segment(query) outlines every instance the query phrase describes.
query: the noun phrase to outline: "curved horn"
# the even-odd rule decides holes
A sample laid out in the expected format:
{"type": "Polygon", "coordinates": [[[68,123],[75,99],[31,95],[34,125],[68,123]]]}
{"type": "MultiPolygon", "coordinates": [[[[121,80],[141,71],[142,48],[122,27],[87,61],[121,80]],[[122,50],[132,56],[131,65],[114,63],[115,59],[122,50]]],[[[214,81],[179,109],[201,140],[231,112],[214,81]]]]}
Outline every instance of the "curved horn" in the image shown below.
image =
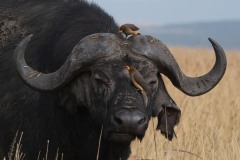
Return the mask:
{"type": "Polygon", "coordinates": [[[217,85],[223,76],[225,72],[227,63],[226,56],[221,46],[216,42],[210,38],[209,39],[214,49],[216,57],[216,61],[212,69],[206,74],[202,76],[198,77],[187,77],[181,70],[173,56],[166,46],[160,41],[150,36],[141,37],[137,35],[134,40],[134,44],[132,50],[137,53],[142,55],[154,61],[159,68],[160,72],[167,76],[171,81],[175,87],[176,87],[186,94],[192,96],[196,96],[201,95],[209,91],[217,85]]]}
{"type": "Polygon", "coordinates": [[[23,80],[31,87],[38,90],[44,91],[48,91],[56,89],[66,84],[77,74],[81,71],[83,67],[88,65],[101,58],[108,57],[104,60],[108,60],[111,56],[115,56],[120,54],[120,47],[118,44],[118,38],[116,35],[108,33],[97,33],[99,34],[94,34],[86,37],[79,42],[73,49],[71,53],[63,65],[56,71],[48,74],[42,73],[33,69],[27,65],[25,60],[24,55],[26,48],[31,39],[32,35],[30,35],[22,40],[18,45],[15,50],[14,55],[14,59],[17,71],[23,80]]]}

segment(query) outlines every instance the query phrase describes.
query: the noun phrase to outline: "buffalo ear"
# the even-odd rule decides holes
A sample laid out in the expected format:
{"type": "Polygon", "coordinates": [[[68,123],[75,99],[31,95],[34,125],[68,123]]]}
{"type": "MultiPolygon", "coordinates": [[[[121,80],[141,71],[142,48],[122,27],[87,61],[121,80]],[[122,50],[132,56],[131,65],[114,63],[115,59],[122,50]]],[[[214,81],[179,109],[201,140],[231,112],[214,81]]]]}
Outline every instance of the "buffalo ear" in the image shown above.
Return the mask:
{"type": "Polygon", "coordinates": [[[173,104],[164,104],[162,105],[162,109],[158,116],[158,122],[157,129],[159,129],[164,136],[169,140],[172,140],[173,136],[176,135],[174,131],[174,126],[178,124],[179,120],[180,120],[181,112],[177,107],[176,105],[172,103],[173,104]],[[176,106],[173,106],[174,105],[176,106]]]}
{"type": "Polygon", "coordinates": [[[152,112],[152,116],[155,117],[157,116],[158,117],[158,121],[157,130],[158,128],[161,132],[167,139],[172,140],[174,134],[174,126],[177,125],[180,119],[181,113],[180,109],[178,107],[172,99],[168,93],[165,87],[164,83],[160,74],[159,73],[158,82],[158,87],[154,102],[152,112]]]}

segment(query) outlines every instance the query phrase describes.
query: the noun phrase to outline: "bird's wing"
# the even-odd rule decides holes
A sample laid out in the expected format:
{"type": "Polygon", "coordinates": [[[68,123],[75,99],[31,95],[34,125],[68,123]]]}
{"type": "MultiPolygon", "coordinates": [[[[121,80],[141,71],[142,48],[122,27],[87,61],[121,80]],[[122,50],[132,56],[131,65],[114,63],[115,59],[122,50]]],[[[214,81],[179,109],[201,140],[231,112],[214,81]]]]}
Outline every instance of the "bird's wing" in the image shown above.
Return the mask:
{"type": "Polygon", "coordinates": [[[146,92],[147,92],[147,86],[145,81],[142,76],[139,72],[135,72],[133,76],[134,79],[139,86],[138,87],[136,86],[138,89],[143,90],[146,92]]]}

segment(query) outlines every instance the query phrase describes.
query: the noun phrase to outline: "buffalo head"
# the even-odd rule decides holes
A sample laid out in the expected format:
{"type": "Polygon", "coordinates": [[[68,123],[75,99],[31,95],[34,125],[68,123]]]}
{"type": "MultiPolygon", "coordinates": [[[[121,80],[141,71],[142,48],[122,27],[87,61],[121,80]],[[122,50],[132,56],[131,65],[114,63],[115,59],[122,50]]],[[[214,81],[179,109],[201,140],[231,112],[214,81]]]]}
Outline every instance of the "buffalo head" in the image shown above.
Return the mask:
{"type": "Polygon", "coordinates": [[[14,56],[16,68],[19,74],[26,84],[35,89],[44,92],[59,91],[61,105],[67,108],[71,111],[75,111],[80,107],[86,107],[99,125],[103,125],[103,136],[107,141],[129,142],[136,137],[141,139],[144,135],[151,116],[158,116],[158,128],[167,138],[171,140],[174,134],[173,128],[178,123],[180,115],[180,111],[165,89],[160,73],[166,75],[176,87],[184,93],[191,96],[196,96],[201,95],[211,90],[221,79],[224,74],[226,67],[226,58],[223,49],[214,40],[209,39],[215,51],[216,61],[210,72],[202,76],[193,78],[185,76],[180,69],[174,58],[166,46],[160,41],[150,36],[144,36],[140,35],[124,40],[113,34],[107,33],[97,33],[86,37],[79,42],[74,48],[63,65],[57,71],[50,73],[43,73],[35,70],[26,64],[24,56],[25,50],[32,36],[26,37],[16,48],[14,56]],[[133,66],[144,80],[140,82],[140,86],[147,86],[145,99],[140,90],[133,84],[128,71],[123,66],[133,66]],[[148,103],[146,104],[146,97],[148,103]]]}

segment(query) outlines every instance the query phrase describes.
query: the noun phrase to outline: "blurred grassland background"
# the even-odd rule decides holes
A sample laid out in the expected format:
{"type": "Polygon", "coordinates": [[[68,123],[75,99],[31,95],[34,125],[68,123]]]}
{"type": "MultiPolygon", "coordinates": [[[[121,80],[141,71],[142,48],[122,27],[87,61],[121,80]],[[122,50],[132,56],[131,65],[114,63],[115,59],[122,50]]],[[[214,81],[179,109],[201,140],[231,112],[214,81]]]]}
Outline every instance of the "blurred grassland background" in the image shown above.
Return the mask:
{"type": "MultiPolygon", "coordinates": [[[[132,151],[131,160],[138,159],[175,160],[224,160],[238,160],[240,156],[240,73],[240,51],[226,50],[228,63],[226,72],[222,80],[213,90],[206,94],[198,97],[190,97],[185,95],[175,88],[165,76],[164,81],[171,96],[182,111],[182,116],[179,125],[175,129],[177,136],[172,141],[168,141],[159,133],[161,132],[155,130],[157,123],[157,119],[155,118],[149,123],[149,127],[145,136],[142,142],[136,141],[132,142],[132,151]]],[[[213,49],[194,48],[170,47],[170,49],[185,74],[189,76],[200,76],[208,72],[214,64],[215,58],[213,49]]]]}

